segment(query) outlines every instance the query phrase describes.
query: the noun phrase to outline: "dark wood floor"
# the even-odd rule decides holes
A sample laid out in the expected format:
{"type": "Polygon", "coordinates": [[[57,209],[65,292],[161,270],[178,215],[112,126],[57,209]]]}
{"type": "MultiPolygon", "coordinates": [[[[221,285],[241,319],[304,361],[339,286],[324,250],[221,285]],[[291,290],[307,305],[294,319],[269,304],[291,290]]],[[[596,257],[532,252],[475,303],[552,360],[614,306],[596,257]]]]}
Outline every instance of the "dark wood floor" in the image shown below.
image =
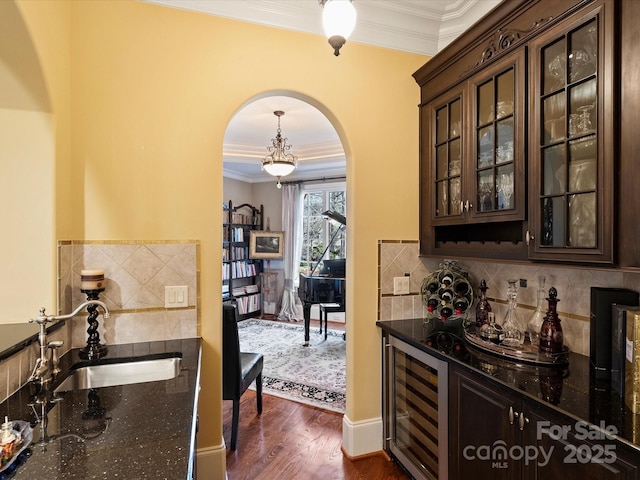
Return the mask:
{"type": "MultiPolygon", "coordinates": [[[[237,451],[233,452],[227,447],[226,463],[229,480],[328,480],[351,479],[382,480],[404,480],[408,478],[397,465],[381,454],[353,461],[344,456],[341,449],[342,437],[342,415],[264,394],[262,415],[257,415],[255,392],[249,389],[242,397],[240,409],[240,421],[237,451]]],[[[223,401],[224,440],[230,446],[232,401],[223,401]]],[[[340,329],[340,324],[330,324],[330,328],[340,329]]],[[[316,322],[311,326],[317,328],[316,322]]]]}

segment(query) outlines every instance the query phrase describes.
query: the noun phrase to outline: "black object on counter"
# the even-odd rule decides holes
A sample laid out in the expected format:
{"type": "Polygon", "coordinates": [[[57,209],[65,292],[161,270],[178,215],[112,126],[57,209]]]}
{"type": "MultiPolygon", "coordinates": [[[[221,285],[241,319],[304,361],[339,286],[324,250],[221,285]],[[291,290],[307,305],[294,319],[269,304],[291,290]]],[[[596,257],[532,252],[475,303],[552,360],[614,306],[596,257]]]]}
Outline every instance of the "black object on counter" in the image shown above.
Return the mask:
{"type": "Polygon", "coordinates": [[[598,379],[610,379],[612,348],[612,304],[619,304],[633,306],[639,305],[639,293],[630,289],[618,288],[591,287],[590,333],[590,365],[593,371],[593,375],[598,379]]]}
{"type": "Polygon", "coordinates": [[[563,340],[563,333],[560,320],[557,314],[557,291],[554,287],[550,287],[548,299],[548,310],[542,325],[539,339],[541,352],[550,354],[561,353],[564,345],[563,340]]]}

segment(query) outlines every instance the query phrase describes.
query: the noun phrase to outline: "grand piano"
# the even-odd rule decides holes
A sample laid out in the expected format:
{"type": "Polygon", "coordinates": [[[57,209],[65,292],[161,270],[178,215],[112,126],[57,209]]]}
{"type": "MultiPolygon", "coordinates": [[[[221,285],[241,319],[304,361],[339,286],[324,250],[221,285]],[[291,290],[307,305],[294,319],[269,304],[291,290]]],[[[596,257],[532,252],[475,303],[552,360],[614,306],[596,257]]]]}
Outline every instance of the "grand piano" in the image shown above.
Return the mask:
{"type": "Polygon", "coordinates": [[[346,299],[345,259],[323,260],[324,256],[331,246],[339,232],[346,227],[346,218],[337,212],[327,211],[321,214],[326,218],[336,221],[340,226],[335,232],[320,259],[309,276],[301,274],[298,294],[303,305],[304,325],[304,346],[308,346],[310,338],[310,313],[312,304],[329,303],[337,303],[343,305],[346,299]],[[322,265],[317,275],[314,275],[319,265],[322,265]]]}
{"type": "Polygon", "coordinates": [[[338,260],[325,260],[324,264],[318,275],[314,275],[306,276],[301,274],[299,290],[298,291],[303,306],[304,322],[304,346],[308,346],[310,338],[310,313],[312,304],[329,303],[337,303],[343,305],[346,298],[344,266],[345,268],[345,259],[338,260]],[[329,268],[325,267],[328,262],[332,264],[329,268]]]}

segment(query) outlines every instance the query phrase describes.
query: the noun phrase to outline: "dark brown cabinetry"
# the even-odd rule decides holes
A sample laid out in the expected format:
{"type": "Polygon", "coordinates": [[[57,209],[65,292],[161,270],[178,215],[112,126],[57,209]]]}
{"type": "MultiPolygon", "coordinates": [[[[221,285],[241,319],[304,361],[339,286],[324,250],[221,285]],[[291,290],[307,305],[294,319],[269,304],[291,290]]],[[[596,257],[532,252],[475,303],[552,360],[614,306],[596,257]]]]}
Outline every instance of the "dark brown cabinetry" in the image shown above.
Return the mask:
{"type": "Polygon", "coordinates": [[[567,260],[613,263],[614,201],[613,195],[614,181],[614,125],[613,104],[615,51],[613,41],[614,2],[596,2],[546,31],[531,42],[529,48],[531,58],[530,103],[532,110],[530,125],[532,136],[529,142],[530,200],[530,259],[553,259],[559,256],[567,260]]]}
{"type": "Polygon", "coordinates": [[[528,421],[527,427],[523,429],[523,445],[534,447],[536,452],[541,452],[538,460],[529,462],[524,469],[523,479],[565,480],[568,478],[614,480],[638,479],[638,458],[625,451],[621,444],[592,428],[587,428],[586,424],[564,416],[528,401],[523,401],[523,411],[528,421]]]}
{"type": "Polygon", "coordinates": [[[450,478],[507,479],[534,479],[543,478],[547,480],[573,478],[598,479],[636,479],[638,474],[637,459],[625,450],[623,446],[613,438],[585,423],[547,408],[540,403],[521,396],[512,390],[483,380],[477,375],[451,365],[449,369],[450,427],[449,434],[450,478]]]}
{"type": "Polygon", "coordinates": [[[511,479],[521,478],[522,466],[520,462],[509,459],[481,460],[477,457],[485,458],[483,451],[487,446],[489,450],[500,445],[508,449],[515,445],[520,445],[522,440],[521,429],[514,427],[515,413],[519,414],[520,400],[516,393],[490,388],[484,383],[455,367],[450,369],[449,385],[450,411],[449,447],[450,457],[450,478],[474,478],[511,479]]]}
{"type": "Polygon", "coordinates": [[[523,220],[525,215],[524,148],[524,90],[516,79],[525,75],[523,54],[509,56],[471,79],[453,91],[439,97],[425,106],[422,116],[425,121],[434,125],[430,135],[423,137],[423,151],[432,150],[434,160],[431,165],[425,165],[425,173],[431,193],[424,197],[426,211],[431,213],[431,225],[450,225],[515,220],[523,220]]]}
{"type": "Polygon", "coordinates": [[[638,113],[625,112],[625,103],[640,100],[639,55],[624,44],[640,40],[633,18],[640,9],[633,0],[532,1],[516,0],[502,3],[413,74],[421,89],[420,120],[420,250],[422,255],[444,255],[640,266],[640,248],[632,240],[634,218],[630,201],[640,201],[640,191],[624,173],[634,174],[640,171],[630,157],[637,156],[640,140],[620,119],[638,120],[638,113]]]}

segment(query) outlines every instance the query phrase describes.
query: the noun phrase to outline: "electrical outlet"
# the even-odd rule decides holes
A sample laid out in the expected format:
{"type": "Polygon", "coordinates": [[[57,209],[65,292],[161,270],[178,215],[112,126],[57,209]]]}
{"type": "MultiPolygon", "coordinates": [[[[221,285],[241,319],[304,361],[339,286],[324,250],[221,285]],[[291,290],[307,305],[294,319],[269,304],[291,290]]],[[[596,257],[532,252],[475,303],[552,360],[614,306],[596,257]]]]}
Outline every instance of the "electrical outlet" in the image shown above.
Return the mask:
{"type": "Polygon", "coordinates": [[[410,293],[410,277],[394,277],[394,288],[393,295],[405,295],[410,293]]]}
{"type": "Polygon", "coordinates": [[[165,308],[173,308],[188,307],[188,286],[165,286],[165,308]]]}

